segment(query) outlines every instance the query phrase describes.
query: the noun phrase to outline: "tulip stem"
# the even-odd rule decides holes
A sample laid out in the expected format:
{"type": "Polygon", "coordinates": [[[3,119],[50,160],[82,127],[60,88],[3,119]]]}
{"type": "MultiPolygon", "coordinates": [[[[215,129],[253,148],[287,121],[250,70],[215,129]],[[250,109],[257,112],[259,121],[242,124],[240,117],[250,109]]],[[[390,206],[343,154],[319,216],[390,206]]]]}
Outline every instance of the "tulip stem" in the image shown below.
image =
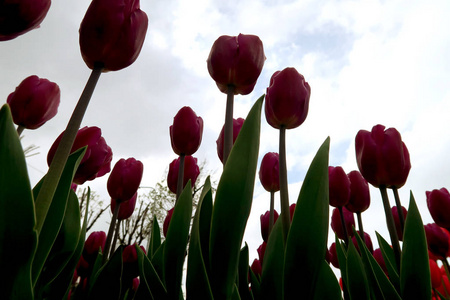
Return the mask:
{"type": "Polygon", "coordinates": [[[284,241],[286,242],[290,226],[289,199],[288,190],[287,170],[286,157],[286,130],[285,126],[280,126],[279,147],[279,169],[280,191],[280,197],[281,211],[283,230],[284,241]]]}
{"type": "Polygon", "coordinates": [[[184,187],[183,185],[184,175],[185,156],[185,154],[180,154],[179,167],[178,171],[177,184],[176,197],[176,199],[177,201],[182,192],[184,187]]]}
{"type": "Polygon", "coordinates": [[[275,192],[273,191],[271,191],[270,194],[270,206],[269,221],[269,225],[268,236],[270,236],[271,231],[273,227],[274,219],[274,196],[275,192]]]}
{"type": "Polygon", "coordinates": [[[113,240],[111,246],[111,251],[109,251],[113,253],[116,248],[117,238],[118,240],[118,235],[120,228],[121,220],[118,220],[115,228],[113,240]]]}
{"type": "Polygon", "coordinates": [[[365,235],[364,233],[362,219],[361,212],[356,212],[358,222],[359,234],[363,242],[365,243],[365,235]]]}
{"type": "Polygon", "coordinates": [[[404,218],[403,211],[399,195],[398,190],[396,187],[393,187],[392,190],[393,191],[397,209],[397,211],[400,223],[400,227],[403,234],[404,228],[404,218]]]}
{"type": "Polygon", "coordinates": [[[345,245],[348,247],[348,235],[347,228],[343,212],[343,207],[341,206],[336,207],[338,208],[340,216],[342,228],[343,228],[344,238],[345,245]]]}
{"type": "Polygon", "coordinates": [[[25,128],[24,126],[20,125],[18,125],[17,129],[17,133],[19,137],[20,137],[22,133],[25,128]]]}
{"type": "Polygon", "coordinates": [[[387,225],[391,240],[392,245],[394,252],[397,265],[398,271],[400,271],[400,267],[401,253],[398,236],[396,230],[394,221],[387,193],[386,187],[385,186],[381,186],[379,187],[381,194],[384,208],[385,212],[386,220],[387,225]]]}
{"type": "Polygon", "coordinates": [[[226,110],[224,130],[224,138],[223,161],[223,165],[225,166],[227,160],[232,148],[233,144],[233,112],[234,96],[234,92],[235,88],[232,84],[228,86],[227,95],[226,110]]]}
{"type": "Polygon", "coordinates": [[[43,225],[57,187],[65,165],[66,163],[81,123],[94,90],[102,71],[103,67],[97,66],[93,70],[74,110],[51,163],[48,172],[45,177],[39,193],[35,201],[36,215],[36,229],[39,235],[43,225]]]}
{"type": "Polygon", "coordinates": [[[111,244],[112,239],[118,215],[121,203],[116,201],[116,205],[114,210],[113,213],[107,236],[105,243],[103,254],[102,265],[104,265],[109,257],[109,251],[111,244]]]}

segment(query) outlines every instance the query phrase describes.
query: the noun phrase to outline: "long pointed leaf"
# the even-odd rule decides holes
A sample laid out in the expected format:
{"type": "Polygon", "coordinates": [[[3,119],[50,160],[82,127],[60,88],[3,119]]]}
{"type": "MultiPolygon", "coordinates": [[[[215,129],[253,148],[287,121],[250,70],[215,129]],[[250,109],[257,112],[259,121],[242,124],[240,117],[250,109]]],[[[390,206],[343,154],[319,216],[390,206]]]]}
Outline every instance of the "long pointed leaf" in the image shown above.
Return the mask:
{"type": "Polygon", "coordinates": [[[166,290],[159,276],[153,266],[151,262],[145,254],[140,247],[136,246],[138,258],[139,271],[140,275],[140,285],[137,294],[137,299],[167,299],[168,295],[166,290]]]}
{"type": "Polygon", "coordinates": [[[355,247],[351,241],[348,246],[347,261],[347,278],[348,288],[349,294],[351,299],[357,300],[370,299],[370,293],[367,276],[361,259],[355,247]]]}
{"type": "Polygon", "coordinates": [[[376,233],[378,242],[389,276],[389,278],[393,285],[396,289],[399,294],[400,292],[400,277],[397,270],[398,270],[397,265],[395,260],[395,256],[393,250],[386,240],[377,232],[376,233]]]}
{"type": "Polygon", "coordinates": [[[156,216],[156,214],[153,219],[152,228],[149,246],[148,249],[148,254],[147,254],[151,259],[161,244],[161,236],[160,229],[156,216]]]}
{"type": "Polygon", "coordinates": [[[314,300],[331,300],[342,299],[341,293],[341,289],[336,277],[331,268],[325,260],[323,260],[319,274],[318,281],[318,285],[316,285],[316,290],[314,294],[314,300]]]}

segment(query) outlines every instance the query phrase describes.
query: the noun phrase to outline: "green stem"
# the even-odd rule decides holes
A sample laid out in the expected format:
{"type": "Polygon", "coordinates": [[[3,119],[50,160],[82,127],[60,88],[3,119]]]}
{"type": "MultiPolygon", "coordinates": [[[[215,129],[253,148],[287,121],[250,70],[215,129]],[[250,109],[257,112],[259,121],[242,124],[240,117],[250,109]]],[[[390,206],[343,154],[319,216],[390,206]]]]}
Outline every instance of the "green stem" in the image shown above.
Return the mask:
{"type": "Polygon", "coordinates": [[[385,186],[381,186],[379,187],[381,194],[384,208],[385,212],[386,220],[387,225],[391,240],[391,242],[394,252],[397,265],[398,269],[399,272],[400,270],[401,253],[398,236],[396,230],[394,221],[387,193],[386,187],[385,186]]]}
{"type": "Polygon", "coordinates": [[[185,158],[185,154],[180,154],[179,168],[178,171],[177,184],[176,199],[177,201],[182,192],[184,187],[183,185],[184,175],[185,158]]]}
{"type": "Polygon", "coordinates": [[[274,221],[274,196],[275,192],[273,191],[271,191],[270,194],[270,205],[269,222],[269,226],[268,235],[269,237],[272,230],[274,221]]]}
{"type": "Polygon", "coordinates": [[[109,257],[111,243],[114,232],[115,227],[119,211],[121,203],[116,201],[116,205],[114,210],[113,213],[107,236],[105,243],[103,254],[102,265],[104,265],[109,257]]]}
{"type": "Polygon", "coordinates": [[[286,130],[285,126],[281,126],[280,130],[279,145],[279,169],[280,191],[281,214],[282,220],[284,241],[286,242],[290,226],[289,200],[288,191],[287,169],[286,158],[286,130]]]}
{"type": "Polygon", "coordinates": [[[358,226],[359,230],[359,234],[363,242],[365,243],[365,235],[364,233],[362,219],[361,212],[360,212],[355,213],[357,214],[358,226]]]}
{"type": "Polygon", "coordinates": [[[20,125],[18,125],[17,130],[18,136],[20,137],[22,133],[25,128],[24,126],[20,125]]]}
{"type": "Polygon", "coordinates": [[[112,240],[111,248],[110,252],[113,253],[114,253],[115,249],[116,249],[116,245],[120,228],[121,220],[118,220],[114,233],[113,242],[112,240]]]}
{"type": "Polygon", "coordinates": [[[404,229],[404,217],[401,203],[399,195],[398,190],[395,186],[392,190],[394,194],[395,201],[397,209],[397,211],[400,223],[400,226],[402,233],[399,233],[400,236],[402,236],[404,229]]]}
{"type": "Polygon", "coordinates": [[[95,67],[92,72],[85,87],[75,108],[52,161],[49,170],[45,177],[39,193],[35,202],[36,212],[36,229],[38,233],[40,233],[53,198],[55,192],[74,141],[94,90],[102,71],[103,67],[95,67]]]}
{"type": "Polygon", "coordinates": [[[348,235],[347,228],[344,215],[343,212],[343,207],[341,206],[336,207],[338,208],[341,220],[342,228],[343,228],[344,238],[345,245],[348,247],[348,235]]]}
{"type": "Polygon", "coordinates": [[[224,130],[224,138],[223,161],[223,165],[225,166],[227,160],[232,148],[233,144],[233,112],[234,96],[234,92],[235,88],[232,84],[228,86],[227,95],[226,110],[224,130]]]}

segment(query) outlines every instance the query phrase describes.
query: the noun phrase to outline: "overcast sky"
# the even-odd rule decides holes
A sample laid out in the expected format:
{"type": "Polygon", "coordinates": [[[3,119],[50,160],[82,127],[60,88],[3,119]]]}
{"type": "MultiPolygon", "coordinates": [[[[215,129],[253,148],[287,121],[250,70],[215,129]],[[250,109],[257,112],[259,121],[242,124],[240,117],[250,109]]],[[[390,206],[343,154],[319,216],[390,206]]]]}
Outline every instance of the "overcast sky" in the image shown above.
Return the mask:
{"type": "MultiPolygon", "coordinates": [[[[144,163],[143,186],[153,186],[161,179],[169,164],[176,156],[171,149],[169,131],[174,116],[182,106],[189,105],[204,121],[204,133],[201,147],[194,156],[207,162],[207,169],[219,173],[222,167],[216,153],[216,140],[224,121],[225,95],[220,92],[208,74],[206,62],[212,44],[220,35],[255,34],[262,40],[267,59],[255,89],[250,95],[235,97],[234,117],[245,117],[255,100],[264,93],[272,74],[287,67],[295,67],[310,84],[312,91],[309,114],[304,124],[287,133],[288,166],[291,204],[296,201],[303,178],[315,153],[327,136],[331,136],[330,165],[341,165],[347,173],[356,168],[354,138],[359,129],[369,130],[377,124],[398,128],[410,153],[412,168],[407,183],[400,191],[403,203],[407,208],[411,189],[414,194],[425,224],[433,222],[426,207],[425,191],[450,186],[450,57],[450,2],[445,0],[423,1],[312,1],[254,0],[228,1],[201,0],[195,1],[141,1],[141,8],[149,17],[148,32],[141,54],[135,63],[124,70],[102,74],[82,125],[100,127],[114,154],[113,164],[121,158],[135,157],[144,163]]],[[[47,172],[46,155],[53,141],[65,127],[90,73],[81,57],[78,42],[78,29],[90,0],[54,1],[41,27],[15,39],[0,43],[0,104],[6,103],[6,98],[24,78],[34,74],[58,83],[61,90],[61,102],[57,116],[37,131],[24,131],[23,146],[38,145],[40,154],[28,159],[29,173],[33,185],[47,172]]],[[[256,179],[254,201],[245,239],[249,244],[251,261],[257,256],[256,249],[261,243],[259,216],[269,209],[269,195],[256,179]]],[[[388,239],[379,192],[371,187],[372,205],[363,215],[365,229],[375,241],[375,229],[388,239]]],[[[269,126],[263,115],[260,150],[260,160],[267,151],[278,151],[278,131],[269,126]]],[[[86,184],[107,200],[106,184],[107,176],[86,184]]]]}

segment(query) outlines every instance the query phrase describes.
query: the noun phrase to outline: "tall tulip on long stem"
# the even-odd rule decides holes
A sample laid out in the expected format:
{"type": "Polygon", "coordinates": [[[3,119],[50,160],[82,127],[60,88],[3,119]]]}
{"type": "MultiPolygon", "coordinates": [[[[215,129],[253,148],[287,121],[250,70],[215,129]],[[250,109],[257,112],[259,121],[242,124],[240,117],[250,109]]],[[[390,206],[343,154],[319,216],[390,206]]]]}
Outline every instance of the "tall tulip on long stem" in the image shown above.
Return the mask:
{"type": "Polygon", "coordinates": [[[270,192],[270,200],[269,223],[269,235],[272,229],[274,221],[274,196],[275,192],[280,190],[280,181],[279,177],[280,173],[279,168],[279,153],[270,152],[265,154],[261,162],[259,173],[259,176],[261,183],[266,191],[270,192]]]}

